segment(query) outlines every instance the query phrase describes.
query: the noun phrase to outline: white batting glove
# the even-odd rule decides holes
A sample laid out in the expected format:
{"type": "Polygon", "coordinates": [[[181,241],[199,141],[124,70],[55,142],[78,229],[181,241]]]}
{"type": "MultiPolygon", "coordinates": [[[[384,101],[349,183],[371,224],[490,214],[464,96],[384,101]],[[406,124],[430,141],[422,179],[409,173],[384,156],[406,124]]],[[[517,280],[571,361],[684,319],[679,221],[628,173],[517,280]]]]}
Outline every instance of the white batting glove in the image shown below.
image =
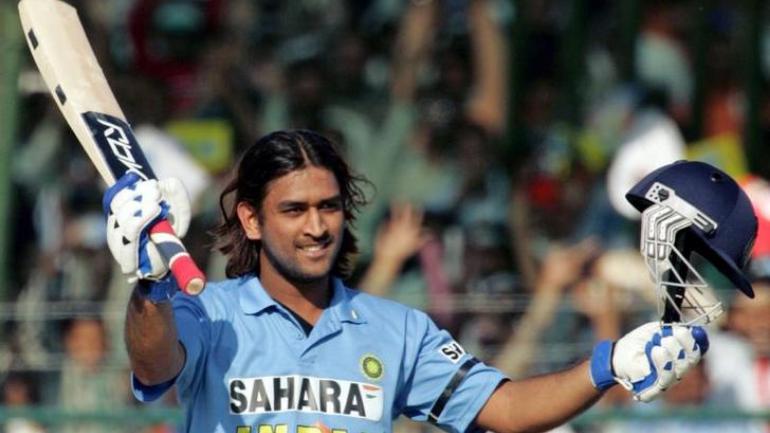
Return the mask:
{"type": "Polygon", "coordinates": [[[112,254],[121,267],[122,273],[128,277],[128,281],[133,283],[138,279],[159,280],[168,274],[168,267],[155,246],[149,239],[148,230],[154,222],[162,218],[167,218],[179,238],[183,237],[188,230],[191,216],[190,202],[183,184],[177,178],[170,178],[159,181],[155,180],[142,180],[138,175],[130,172],[122,177],[104,193],[103,206],[107,219],[107,243],[112,254]]]}
{"type": "Polygon", "coordinates": [[[649,402],[658,397],[661,393],[680,380],[687,371],[699,362],[708,349],[708,340],[705,330],[701,327],[676,324],[667,324],[663,325],[659,322],[650,322],[637,328],[614,343],[608,340],[600,342],[595,348],[592,356],[590,373],[592,382],[597,389],[604,390],[609,388],[617,382],[634,394],[634,400],[649,402]]]}

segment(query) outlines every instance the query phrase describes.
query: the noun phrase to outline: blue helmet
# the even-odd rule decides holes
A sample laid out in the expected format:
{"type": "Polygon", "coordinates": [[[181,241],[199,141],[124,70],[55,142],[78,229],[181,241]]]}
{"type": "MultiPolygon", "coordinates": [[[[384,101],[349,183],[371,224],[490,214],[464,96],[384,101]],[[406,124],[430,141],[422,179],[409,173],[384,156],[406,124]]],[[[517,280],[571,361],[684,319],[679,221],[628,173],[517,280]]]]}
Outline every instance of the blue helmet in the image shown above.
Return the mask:
{"type": "Polygon", "coordinates": [[[748,196],[732,178],[721,170],[706,163],[694,161],[679,161],[662,167],[647,175],[626,194],[626,198],[638,211],[643,212],[651,206],[658,204],[666,205],[678,201],[683,214],[687,214],[691,224],[681,231],[686,234],[684,240],[686,250],[696,252],[712,264],[744,293],[752,299],[754,295],[750,282],[744,272],[757,232],[758,223],[748,196]]]}

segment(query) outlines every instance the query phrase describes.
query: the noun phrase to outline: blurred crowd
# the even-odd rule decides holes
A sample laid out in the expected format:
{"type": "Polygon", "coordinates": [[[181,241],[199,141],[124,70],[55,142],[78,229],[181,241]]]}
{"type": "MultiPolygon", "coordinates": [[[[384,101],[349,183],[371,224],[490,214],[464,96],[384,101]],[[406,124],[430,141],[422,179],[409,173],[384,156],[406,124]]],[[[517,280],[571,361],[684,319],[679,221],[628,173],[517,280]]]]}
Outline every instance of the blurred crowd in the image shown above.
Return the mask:
{"type": "MultiPolygon", "coordinates": [[[[211,280],[224,278],[224,259],[212,249],[210,231],[219,219],[219,193],[241,150],[263,134],[277,129],[310,128],[331,137],[343,150],[355,171],[369,179],[369,204],[353,225],[362,249],[350,285],[425,310],[471,352],[517,378],[565,367],[585,358],[598,340],[615,337],[658,316],[653,289],[638,251],[638,218],[623,200],[625,192],[653,168],[680,159],[700,159],[720,167],[744,183],[762,219],[770,217],[770,188],[761,176],[770,173],[768,162],[747,158],[747,125],[753,112],[755,137],[770,137],[770,98],[752,99],[770,78],[770,26],[762,29],[757,86],[750,87],[741,61],[747,56],[746,24],[753,14],[742,3],[689,1],[325,0],[69,0],[78,9],[98,58],[158,177],[180,177],[190,193],[195,214],[185,243],[211,280]]],[[[52,102],[29,60],[19,80],[20,126],[13,157],[12,260],[0,332],[0,382],[5,406],[53,405],[72,410],[113,410],[133,407],[121,326],[130,288],[107,252],[101,198],[104,187],[52,102]]],[[[623,407],[649,414],[666,407],[753,410],[770,410],[770,259],[770,232],[758,238],[752,269],[757,299],[744,299],[704,263],[704,269],[728,312],[711,328],[712,349],[699,368],[653,405],[632,404],[622,389],[608,393],[599,408],[623,407]]],[[[770,424],[743,419],[614,422],[564,427],[559,431],[640,432],[766,432],[770,424]]],[[[18,418],[2,426],[7,433],[70,431],[121,431],[114,425],[90,423],[53,427],[18,418]]],[[[146,432],[174,432],[172,424],[143,427],[146,432]]],[[[404,423],[405,432],[426,428],[404,423]]],[[[158,404],[173,408],[173,397],[158,404]]]]}

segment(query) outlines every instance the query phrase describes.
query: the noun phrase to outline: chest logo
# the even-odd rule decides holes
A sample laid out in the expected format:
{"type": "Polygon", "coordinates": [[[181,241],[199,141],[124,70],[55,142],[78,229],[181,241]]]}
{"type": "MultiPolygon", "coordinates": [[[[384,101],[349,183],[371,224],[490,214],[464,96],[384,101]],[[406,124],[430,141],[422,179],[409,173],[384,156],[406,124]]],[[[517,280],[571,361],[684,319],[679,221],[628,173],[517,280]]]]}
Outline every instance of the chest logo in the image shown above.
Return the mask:
{"type": "Polygon", "coordinates": [[[346,416],[373,421],[379,421],[383,413],[384,401],[383,388],[367,383],[307,376],[290,375],[288,376],[271,376],[229,379],[230,413],[235,415],[276,413],[281,412],[305,412],[331,414],[346,416]]]}
{"type": "Polygon", "coordinates": [[[360,363],[362,372],[364,376],[371,380],[379,380],[383,377],[384,373],[384,367],[382,361],[375,356],[371,354],[365,354],[361,359],[360,363]]]}

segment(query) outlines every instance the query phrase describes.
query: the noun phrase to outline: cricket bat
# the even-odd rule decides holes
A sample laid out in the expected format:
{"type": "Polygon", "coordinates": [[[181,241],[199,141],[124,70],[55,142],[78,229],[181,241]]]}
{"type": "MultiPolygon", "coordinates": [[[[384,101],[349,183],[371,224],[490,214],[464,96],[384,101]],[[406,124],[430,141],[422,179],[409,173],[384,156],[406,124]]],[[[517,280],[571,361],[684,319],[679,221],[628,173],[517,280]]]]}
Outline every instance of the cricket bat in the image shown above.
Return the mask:
{"type": "MultiPolygon", "coordinates": [[[[114,96],[88,40],[75,8],[60,0],[21,0],[18,5],[24,33],[35,62],[47,86],[64,117],[101,176],[109,186],[126,173],[133,172],[143,179],[154,179],[155,175],[142,152],[133,132],[114,96]]],[[[202,291],[205,285],[205,276],[196,265],[168,221],[164,219],[155,223],[149,230],[149,236],[157,247],[182,290],[188,294],[196,295],[202,291]]]]}

